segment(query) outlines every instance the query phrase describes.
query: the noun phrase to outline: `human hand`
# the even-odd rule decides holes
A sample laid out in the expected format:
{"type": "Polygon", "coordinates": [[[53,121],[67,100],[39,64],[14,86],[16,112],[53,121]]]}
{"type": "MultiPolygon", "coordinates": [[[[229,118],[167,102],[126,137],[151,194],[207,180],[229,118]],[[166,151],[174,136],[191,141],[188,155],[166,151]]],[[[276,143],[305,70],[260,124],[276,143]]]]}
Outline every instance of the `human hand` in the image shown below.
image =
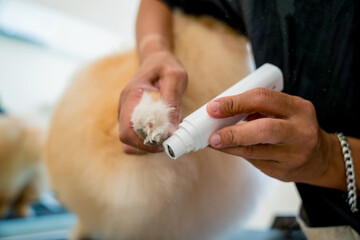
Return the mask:
{"type": "Polygon", "coordinates": [[[214,148],[227,153],[244,157],[256,167],[268,175],[283,181],[292,181],[343,189],[345,182],[342,176],[344,172],[344,164],[339,160],[341,156],[339,145],[334,134],[329,134],[319,127],[314,106],[311,102],[301,98],[263,88],[257,88],[235,96],[225,97],[211,101],[207,106],[208,115],[217,118],[228,117],[243,113],[248,113],[251,120],[242,124],[226,127],[215,132],[210,138],[210,144],[214,148]]]}
{"type": "Polygon", "coordinates": [[[172,125],[170,131],[175,130],[180,121],[180,109],[182,96],[186,89],[187,83],[187,73],[181,64],[171,52],[167,51],[158,51],[148,55],[143,60],[138,70],[121,93],[119,104],[119,139],[124,145],[123,150],[127,153],[143,153],[141,150],[149,152],[158,152],[163,150],[161,146],[152,146],[144,145],[142,139],[140,139],[133,129],[131,121],[131,115],[133,110],[140,100],[142,96],[143,91],[158,91],[163,99],[173,110],[170,114],[169,118],[172,125]]]}

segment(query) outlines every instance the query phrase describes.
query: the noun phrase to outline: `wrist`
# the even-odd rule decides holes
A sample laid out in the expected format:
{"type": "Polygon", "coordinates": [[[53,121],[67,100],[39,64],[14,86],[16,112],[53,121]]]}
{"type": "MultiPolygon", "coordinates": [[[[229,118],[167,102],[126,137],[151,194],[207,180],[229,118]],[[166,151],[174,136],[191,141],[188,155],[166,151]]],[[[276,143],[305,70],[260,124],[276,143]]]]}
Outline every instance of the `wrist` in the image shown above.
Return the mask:
{"type": "Polygon", "coordinates": [[[160,52],[167,51],[171,51],[171,45],[167,39],[161,35],[159,34],[151,34],[142,38],[138,45],[138,51],[141,62],[148,57],[155,53],[160,52]]]}
{"type": "Polygon", "coordinates": [[[346,175],[346,173],[344,161],[344,158],[341,145],[338,138],[335,134],[331,133],[325,133],[330,137],[328,138],[330,142],[329,146],[331,154],[328,156],[329,166],[329,170],[328,170],[326,178],[325,178],[328,182],[329,186],[327,187],[332,188],[333,188],[347,192],[346,175]]]}
{"type": "Polygon", "coordinates": [[[321,137],[322,139],[320,148],[322,153],[319,157],[323,160],[319,162],[321,166],[320,167],[321,170],[317,173],[309,184],[324,187],[347,191],[347,187],[346,182],[344,161],[340,143],[335,134],[329,133],[322,131],[321,137]]]}

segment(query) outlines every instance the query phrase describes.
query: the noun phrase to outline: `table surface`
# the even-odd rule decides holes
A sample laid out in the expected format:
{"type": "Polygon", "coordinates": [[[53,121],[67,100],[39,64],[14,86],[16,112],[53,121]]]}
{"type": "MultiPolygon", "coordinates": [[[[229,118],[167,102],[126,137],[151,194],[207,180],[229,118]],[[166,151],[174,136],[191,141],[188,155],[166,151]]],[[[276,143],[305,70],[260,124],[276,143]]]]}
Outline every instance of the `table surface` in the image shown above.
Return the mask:
{"type": "MultiPolygon", "coordinates": [[[[0,221],[0,239],[5,240],[16,240],[20,239],[25,240],[63,240],[68,239],[71,229],[76,222],[76,216],[70,213],[60,206],[52,206],[42,202],[32,204],[32,207],[35,212],[35,216],[27,218],[14,218],[11,214],[5,219],[0,221]]],[[[306,238],[297,225],[295,217],[291,216],[279,216],[274,219],[273,228],[262,230],[240,229],[222,238],[224,240],[236,240],[240,239],[251,240],[306,240],[306,238]]]]}

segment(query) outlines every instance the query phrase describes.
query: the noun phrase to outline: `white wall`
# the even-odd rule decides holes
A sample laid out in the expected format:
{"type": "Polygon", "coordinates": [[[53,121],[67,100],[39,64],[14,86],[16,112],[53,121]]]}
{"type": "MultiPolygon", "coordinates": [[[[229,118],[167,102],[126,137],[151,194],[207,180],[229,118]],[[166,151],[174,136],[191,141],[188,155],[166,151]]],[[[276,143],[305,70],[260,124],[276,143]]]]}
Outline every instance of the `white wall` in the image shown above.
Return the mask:
{"type": "Polygon", "coordinates": [[[120,34],[126,37],[129,42],[133,42],[134,40],[135,19],[138,6],[140,0],[32,0],[71,14],[112,31],[120,34]]]}
{"type": "Polygon", "coordinates": [[[105,55],[113,51],[122,51],[135,45],[134,34],[135,22],[139,0],[130,1],[124,0],[0,0],[0,27],[9,26],[29,35],[36,35],[35,37],[45,41],[45,46],[34,45],[28,42],[0,35],[0,101],[8,112],[46,123],[49,119],[52,109],[62,94],[72,76],[82,65],[91,60],[91,51],[105,55]],[[108,44],[113,46],[103,46],[108,44]],[[93,40],[99,35],[98,39],[93,40]]]}

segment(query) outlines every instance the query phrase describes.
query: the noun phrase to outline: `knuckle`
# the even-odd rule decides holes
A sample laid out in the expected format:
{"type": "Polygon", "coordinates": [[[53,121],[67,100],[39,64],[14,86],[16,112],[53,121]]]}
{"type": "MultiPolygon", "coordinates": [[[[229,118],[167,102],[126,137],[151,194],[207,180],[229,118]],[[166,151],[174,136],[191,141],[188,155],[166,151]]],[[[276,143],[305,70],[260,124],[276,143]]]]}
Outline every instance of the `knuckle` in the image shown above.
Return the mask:
{"type": "Polygon", "coordinates": [[[217,132],[217,133],[220,137],[221,141],[221,145],[225,147],[226,147],[230,146],[234,144],[234,134],[232,129],[230,128],[226,128],[222,130],[217,132]]]}
{"type": "Polygon", "coordinates": [[[226,135],[225,140],[226,138],[226,143],[229,144],[236,144],[236,139],[234,130],[231,128],[229,128],[226,135]]]}
{"type": "Polygon", "coordinates": [[[315,108],[311,101],[310,101],[303,99],[302,102],[302,109],[305,113],[306,114],[307,114],[314,117],[315,115],[316,117],[315,108]]]}
{"type": "Polygon", "coordinates": [[[169,77],[177,79],[187,79],[187,72],[182,68],[178,67],[166,66],[164,69],[164,74],[169,77]]]}
{"type": "Polygon", "coordinates": [[[308,149],[309,151],[315,148],[319,143],[319,137],[316,130],[312,127],[308,127],[310,128],[306,131],[306,135],[304,139],[305,142],[308,147],[308,149]]]}
{"type": "Polygon", "coordinates": [[[281,121],[266,118],[262,120],[258,126],[258,132],[260,139],[263,139],[267,143],[274,144],[285,140],[289,134],[286,129],[285,123],[281,121]]]}
{"type": "Polygon", "coordinates": [[[124,104],[124,102],[128,101],[140,100],[143,94],[143,88],[136,84],[128,84],[120,93],[119,99],[119,103],[120,105],[124,104]]]}
{"type": "Polygon", "coordinates": [[[238,110],[235,103],[233,98],[232,97],[228,97],[223,99],[223,105],[222,103],[223,108],[223,112],[226,113],[234,114],[238,112],[238,110]]]}
{"type": "Polygon", "coordinates": [[[253,91],[253,96],[252,96],[255,106],[259,106],[263,105],[264,102],[268,101],[269,98],[271,93],[269,89],[263,88],[255,88],[253,91]]]}
{"type": "Polygon", "coordinates": [[[255,146],[252,145],[248,146],[242,147],[242,153],[241,155],[246,158],[248,158],[252,156],[254,151],[254,147],[255,146]]]}
{"type": "Polygon", "coordinates": [[[173,95],[182,94],[184,93],[187,87],[188,83],[188,74],[185,69],[180,66],[175,67],[171,66],[167,66],[163,68],[162,76],[171,82],[168,83],[173,86],[171,89],[173,95]]]}
{"type": "Polygon", "coordinates": [[[224,145],[227,145],[228,147],[237,146],[241,146],[242,144],[242,140],[240,135],[236,126],[225,127],[226,130],[223,133],[223,136],[220,136],[223,137],[224,135],[225,140],[223,141],[222,141],[224,145]]]}
{"type": "Polygon", "coordinates": [[[317,146],[319,141],[319,130],[317,126],[318,125],[309,124],[302,128],[300,135],[302,138],[301,144],[304,146],[307,146],[307,149],[310,150],[317,146]]]}
{"type": "Polygon", "coordinates": [[[273,122],[267,121],[265,118],[264,121],[261,121],[258,127],[258,130],[260,135],[262,139],[267,139],[275,134],[276,134],[277,131],[276,130],[274,124],[271,123],[273,122]]]}
{"type": "Polygon", "coordinates": [[[300,111],[301,117],[298,119],[297,124],[299,124],[303,127],[299,128],[298,128],[297,132],[298,136],[301,136],[302,140],[301,142],[303,145],[311,148],[317,145],[319,140],[319,128],[316,116],[316,111],[314,106],[312,102],[302,98],[298,97],[295,98],[295,103],[300,111]]]}

